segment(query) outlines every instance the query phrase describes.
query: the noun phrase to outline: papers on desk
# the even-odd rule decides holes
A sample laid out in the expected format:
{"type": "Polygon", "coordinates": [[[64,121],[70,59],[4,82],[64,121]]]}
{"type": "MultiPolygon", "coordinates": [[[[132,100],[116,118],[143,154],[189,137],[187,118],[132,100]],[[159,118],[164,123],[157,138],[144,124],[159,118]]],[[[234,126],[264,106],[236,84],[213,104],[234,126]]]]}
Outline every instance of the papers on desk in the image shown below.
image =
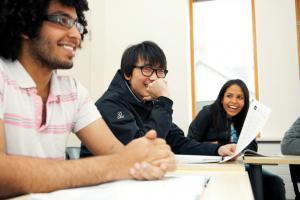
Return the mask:
{"type": "Polygon", "coordinates": [[[271,111],[270,109],[259,102],[255,100],[253,100],[250,105],[249,108],[242,130],[239,137],[235,154],[231,156],[225,157],[222,162],[225,162],[236,156],[242,152],[251,142],[251,141],[255,139],[257,135],[263,128],[269,117],[271,111]]]}
{"type": "Polygon", "coordinates": [[[245,156],[260,157],[283,157],[283,155],[281,154],[276,153],[278,154],[262,154],[252,150],[248,149],[244,151],[243,152],[242,154],[243,160],[245,156]]]}
{"type": "Polygon", "coordinates": [[[252,150],[248,149],[244,151],[242,155],[242,157],[247,156],[254,156],[267,157],[267,155],[262,154],[252,150]]]}
{"type": "Polygon", "coordinates": [[[81,199],[90,200],[122,200],[126,199],[135,200],[154,200],[167,200],[165,199],[180,200],[184,199],[187,200],[192,200],[199,199],[200,196],[209,179],[204,176],[198,175],[178,175],[169,175],[164,178],[165,179],[153,181],[143,181],[129,180],[117,181],[94,186],[79,188],[63,190],[45,194],[31,194],[31,200],[83,200],[81,199]]]}
{"type": "Polygon", "coordinates": [[[175,155],[175,158],[178,164],[193,164],[210,163],[214,163],[222,161],[222,157],[220,156],[210,156],[192,155],[175,155]]]}

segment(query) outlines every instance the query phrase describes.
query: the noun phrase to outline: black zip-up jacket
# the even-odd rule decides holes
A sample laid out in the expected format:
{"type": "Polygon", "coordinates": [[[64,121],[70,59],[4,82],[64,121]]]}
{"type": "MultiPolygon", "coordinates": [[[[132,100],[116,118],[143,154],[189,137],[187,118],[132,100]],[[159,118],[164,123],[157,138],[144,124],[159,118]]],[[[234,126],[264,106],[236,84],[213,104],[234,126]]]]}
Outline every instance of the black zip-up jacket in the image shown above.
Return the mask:
{"type": "MultiPolygon", "coordinates": [[[[152,129],[156,130],[158,137],[166,139],[167,145],[168,143],[175,154],[206,155],[217,155],[217,150],[220,145],[207,143],[200,143],[192,139],[185,137],[183,132],[176,124],[172,123],[172,108],[173,102],[169,98],[161,97],[153,101],[144,102],[138,99],[132,92],[120,71],[118,71],[112,81],[108,89],[100,99],[96,103],[96,105],[106,123],[114,134],[124,145],[135,139],[144,136],[146,132],[152,129]]],[[[81,157],[83,157],[91,155],[84,146],[82,146],[81,153],[81,157]]]]}
{"type": "MultiPolygon", "coordinates": [[[[231,127],[230,127],[232,122],[230,118],[226,117],[226,115],[223,116],[222,125],[221,130],[216,130],[216,129],[213,125],[213,118],[211,110],[211,106],[209,105],[210,106],[205,106],[198,114],[191,124],[190,125],[188,133],[188,138],[191,138],[196,140],[200,142],[208,142],[217,141],[219,144],[224,145],[230,143],[230,136],[231,127]]],[[[244,149],[250,149],[254,151],[257,151],[257,144],[255,140],[254,140],[244,149]]],[[[240,133],[238,131],[238,137],[240,133]]]]}

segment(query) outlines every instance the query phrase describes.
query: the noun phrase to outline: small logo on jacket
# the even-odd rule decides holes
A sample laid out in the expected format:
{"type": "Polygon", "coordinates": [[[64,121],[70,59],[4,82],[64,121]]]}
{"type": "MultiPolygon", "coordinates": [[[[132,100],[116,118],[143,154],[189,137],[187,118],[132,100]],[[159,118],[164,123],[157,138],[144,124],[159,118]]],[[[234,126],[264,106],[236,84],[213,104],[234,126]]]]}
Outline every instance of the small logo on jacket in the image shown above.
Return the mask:
{"type": "Polygon", "coordinates": [[[122,112],[118,112],[117,115],[117,119],[123,119],[125,117],[123,113],[122,112]]]}

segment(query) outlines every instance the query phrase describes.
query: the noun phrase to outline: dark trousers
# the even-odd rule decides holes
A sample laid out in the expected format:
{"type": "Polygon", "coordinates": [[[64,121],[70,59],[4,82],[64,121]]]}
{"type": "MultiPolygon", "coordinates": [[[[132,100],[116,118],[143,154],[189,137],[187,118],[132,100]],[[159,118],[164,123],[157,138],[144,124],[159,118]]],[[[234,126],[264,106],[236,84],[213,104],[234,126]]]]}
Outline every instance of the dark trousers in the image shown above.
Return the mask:
{"type": "Polygon", "coordinates": [[[263,179],[263,183],[264,187],[263,186],[264,192],[264,199],[267,200],[285,200],[285,185],[283,179],[277,175],[274,174],[263,169],[262,172],[263,179]]]}
{"type": "MultiPolygon", "coordinates": [[[[265,200],[285,200],[285,185],[283,179],[277,175],[274,174],[264,169],[262,169],[263,190],[265,200]]],[[[246,166],[246,170],[248,171],[248,167],[250,166],[246,166]]]]}

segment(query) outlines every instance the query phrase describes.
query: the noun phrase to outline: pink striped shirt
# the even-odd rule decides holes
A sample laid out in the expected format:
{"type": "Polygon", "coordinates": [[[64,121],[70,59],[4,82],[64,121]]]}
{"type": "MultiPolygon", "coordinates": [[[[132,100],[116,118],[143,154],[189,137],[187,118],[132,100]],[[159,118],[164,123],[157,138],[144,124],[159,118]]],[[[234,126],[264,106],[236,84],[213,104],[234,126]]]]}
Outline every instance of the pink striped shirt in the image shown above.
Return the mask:
{"type": "Polygon", "coordinates": [[[46,123],[42,126],[42,113],[43,105],[41,97],[37,95],[36,85],[28,73],[18,61],[12,62],[0,58],[0,118],[4,122],[7,153],[10,154],[52,159],[65,159],[65,149],[69,133],[73,132],[75,133],[101,117],[97,109],[89,97],[87,91],[79,82],[72,78],[67,76],[60,76],[53,72],[51,80],[51,85],[46,107],[46,123]]]}

